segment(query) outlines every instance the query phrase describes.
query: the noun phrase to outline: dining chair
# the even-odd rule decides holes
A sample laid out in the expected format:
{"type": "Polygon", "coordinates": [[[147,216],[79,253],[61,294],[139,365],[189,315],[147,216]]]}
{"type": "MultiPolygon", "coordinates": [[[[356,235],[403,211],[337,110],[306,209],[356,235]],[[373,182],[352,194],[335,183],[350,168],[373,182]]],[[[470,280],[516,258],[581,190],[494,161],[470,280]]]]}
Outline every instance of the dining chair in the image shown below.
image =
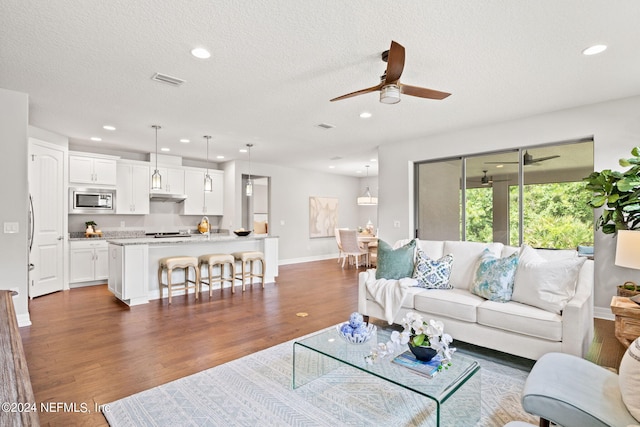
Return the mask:
{"type": "Polygon", "coordinates": [[[344,268],[345,260],[353,258],[355,263],[356,268],[359,268],[360,260],[360,256],[365,258],[363,265],[368,265],[368,250],[365,250],[360,247],[357,237],[357,230],[345,230],[341,229],[339,232],[342,249],[344,255],[342,264],[342,268],[344,268]]]}
{"type": "Polygon", "coordinates": [[[334,230],[334,233],[337,245],[339,251],[338,264],[345,256],[345,255],[342,248],[340,236],[340,230],[348,230],[348,228],[337,228],[337,226],[334,230]]]}

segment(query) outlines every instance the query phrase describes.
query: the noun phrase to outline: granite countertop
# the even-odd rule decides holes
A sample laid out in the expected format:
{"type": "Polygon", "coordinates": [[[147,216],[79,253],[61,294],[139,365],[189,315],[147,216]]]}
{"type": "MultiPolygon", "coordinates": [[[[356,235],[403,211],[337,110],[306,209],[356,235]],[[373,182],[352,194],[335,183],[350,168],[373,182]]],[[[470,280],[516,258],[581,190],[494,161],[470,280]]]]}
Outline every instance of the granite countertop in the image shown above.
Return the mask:
{"type": "Polygon", "coordinates": [[[273,238],[278,236],[264,235],[251,235],[243,237],[232,235],[218,235],[214,233],[210,236],[202,235],[181,236],[166,238],[143,237],[137,238],[107,238],[108,243],[121,246],[130,245],[167,245],[196,243],[198,244],[235,241],[250,240],[261,240],[267,238],[273,238]]]}

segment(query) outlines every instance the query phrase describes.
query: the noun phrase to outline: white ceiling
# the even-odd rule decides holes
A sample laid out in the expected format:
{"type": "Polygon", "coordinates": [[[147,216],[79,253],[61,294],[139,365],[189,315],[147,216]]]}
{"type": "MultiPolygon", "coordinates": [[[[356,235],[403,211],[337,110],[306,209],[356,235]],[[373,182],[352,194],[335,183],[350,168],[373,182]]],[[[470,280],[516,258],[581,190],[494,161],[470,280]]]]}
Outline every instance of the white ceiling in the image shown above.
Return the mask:
{"type": "Polygon", "coordinates": [[[205,157],[205,134],[213,135],[211,153],[224,155],[227,160],[248,158],[238,150],[253,142],[252,160],[356,176],[371,164],[370,174],[377,174],[376,147],[438,133],[640,94],[640,0],[432,1],[327,0],[323,1],[279,0],[246,1],[214,0],[107,0],[3,0],[0,4],[0,87],[30,94],[30,124],[68,136],[73,143],[90,149],[98,144],[106,149],[150,152],[155,150],[153,124],[160,124],[159,146],[171,148],[170,154],[196,159],[205,157]],[[401,82],[453,93],[442,102],[404,96],[398,105],[379,104],[377,92],[332,103],[328,99],[377,84],[385,66],[379,54],[388,48],[392,39],[406,47],[406,60],[401,82]],[[158,71],[187,81],[178,88],[150,80],[158,71]],[[610,46],[603,54],[589,57],[580,54],[583,48],[600,43],[610,46]],[[214,56],[202,61],[189,54],[193,47],[206,47],[214,56]],[[327,131],[316,126],[321,122],[337,126],[327,131]],[[358,116],[366,110],[374,115],[366,121],[358,116]],[[101,129],[105,124],[116,126],[116,132],[101,129]],[[190,138],[190,144],[179,143],[179,138],[190,138]],[[102,142],[89,141],[92,136],[102,137],[102,142]]]}

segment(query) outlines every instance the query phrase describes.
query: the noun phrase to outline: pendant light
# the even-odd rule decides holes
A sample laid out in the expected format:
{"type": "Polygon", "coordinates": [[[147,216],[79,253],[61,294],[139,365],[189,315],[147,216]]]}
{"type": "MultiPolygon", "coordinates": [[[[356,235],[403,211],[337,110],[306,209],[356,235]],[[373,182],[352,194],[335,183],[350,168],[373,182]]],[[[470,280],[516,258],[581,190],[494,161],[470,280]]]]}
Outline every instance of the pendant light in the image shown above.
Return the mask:
{"type": "Polygon", "coordinates": [[[245,193],[247,197],[251,197],[253,194],[253,185],[251,177],[251,148],[254,144],[245,144],[248,148],[249,160],[249,174],[245,189],[245,193]]]}
{"type": "Polygon", "coordinates": [[[151,181],[151,190],[162,190],[162,178],[160,174],[157,166],[158,150],[158,136],[157,138],[158,130],[162,127],[158,125],[151,125],[155,130],[155,146],[156,144],[155,169],[151,181]]]}
{"type": "MultiPolygon", "coordinates": [[[[371,196],[371,194],[369,186],[367,184],[365,192],[363,196],[357,198],[357,204],[361,206],[370,206],[377,205],[378,203],[378,198],[376,197],[371,196]]],[[[368,173],[370,165],[366,165],[367,175],[367,182],[368,180],[368,173]]]]}
{"type": "Polygon", "coordinates": [[[207,192],[212,192],[212,189],[213,185],[211,175],[210,177],[208,169],[209,167],[209,141],[212,137],[208,135],[205,135],[204,138],[206,139],[207,149],[207,167],[206,174],[204,180],[204,191],[207,192]]]}

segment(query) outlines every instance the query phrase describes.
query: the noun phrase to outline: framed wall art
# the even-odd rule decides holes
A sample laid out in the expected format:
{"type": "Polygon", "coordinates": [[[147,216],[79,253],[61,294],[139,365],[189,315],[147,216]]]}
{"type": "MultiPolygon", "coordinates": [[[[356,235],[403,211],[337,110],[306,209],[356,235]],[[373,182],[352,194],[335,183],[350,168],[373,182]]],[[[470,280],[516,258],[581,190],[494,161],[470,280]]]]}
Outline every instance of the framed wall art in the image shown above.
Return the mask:
{"type": "Polygon", "coordinates": [[[338,207],[338,198],[322,197],[312,197],[309,198],[309,234],[310,238],[318,238],[335,236],[335,228],[337,227],[338,207]]]}

